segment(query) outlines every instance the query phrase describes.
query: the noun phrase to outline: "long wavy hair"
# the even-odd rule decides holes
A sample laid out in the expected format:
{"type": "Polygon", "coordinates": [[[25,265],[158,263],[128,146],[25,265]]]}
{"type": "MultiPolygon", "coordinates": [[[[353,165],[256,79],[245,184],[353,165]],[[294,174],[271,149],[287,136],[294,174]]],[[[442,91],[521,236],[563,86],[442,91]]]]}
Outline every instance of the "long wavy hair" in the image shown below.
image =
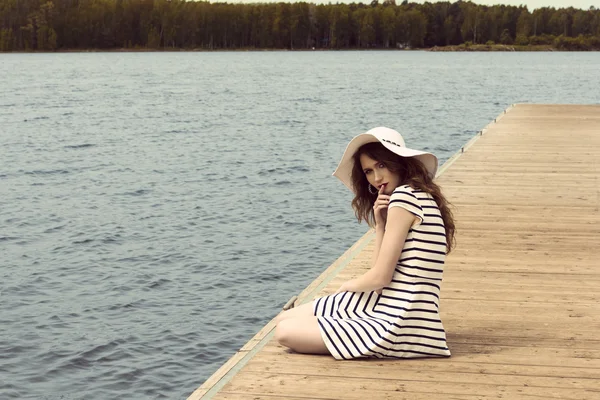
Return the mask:
{"type": "Polygon", "coordinates": [[[353,156],[352,182],[355,190],[355,196],[351,203],[359,222],[365,220],[369,226],[374,227],[374,214],[373,205],[379,193],[373,194],[369,192],[369,183],[362,168],[360,161],[360,157],[363,153],[372,159],[382,163],[392,172],[399,174],[401,185],[408,185],[415,189],[430,193],[438,206],[445,226],[446,240],[446,252],[450,253],[455,244],[455,226],[453,214],[450,208],[450,204],[443,195],[439,186],[433,181],[424,165],[417,159],[413,157],[402,157],[388,150],[379,141],[362,145],[353,156]]]}

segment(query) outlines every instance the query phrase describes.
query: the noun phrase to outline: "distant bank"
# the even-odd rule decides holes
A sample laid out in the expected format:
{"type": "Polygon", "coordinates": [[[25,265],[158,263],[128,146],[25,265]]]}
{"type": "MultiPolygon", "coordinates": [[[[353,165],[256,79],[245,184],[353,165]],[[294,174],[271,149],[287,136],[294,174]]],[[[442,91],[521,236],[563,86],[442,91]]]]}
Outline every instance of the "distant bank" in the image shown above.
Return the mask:
{"type": "Polygon", "coordinates": [[[569,49],[559,48],[549,45],[508,45],[496,44],[492,45],[486,44],[460,44],[462,45],[436,46],[429,48],[402,49],[390,48],[361,48],[327,49],[322,48],[316,49],[284,49],[262,48],[242,48],[220,49],[193,48],[189,49],[169,48],[124,48],[102,49],[63,49],[52,51],[14,51],[11,53],[83,53],[106,52],[120,53],[151,52],[273,52],[282,51],[305,52],[319,51],[324,52],[347,51],[419,51],[442,52],[538,52],[593,51],[591,52],[600,51],[600,48],[580,49],[569,49]]]}
{"type": "MultiPolygon", "coordinates": [[[[462,44],[455,46],[445,46],[441,47],[437,46],[427,49],[427,51],[442,52],[466,52],[470,51],[485,52],[529,52],[552,51],[578,51],[576,50],[571,50],[559,49],[550,45],[537,45],[533,46],[515,45],[508,45],[496,44],[492,45],[482,44],[468,45],[462,44]]],[[[587,51],[599,51],[596,49],[590,49],[587,51]]]]}
{"type": "Polygon", "coordinates": [[[101,0],[96,1],[48,0],[0,0],[0,52],[21,51],[50,51],[66,49],[134,49],[139,48],[160,49],[323,49],[425,49],[451,45],[462,51],[460,43],[473,50],[468,44],[497,44],[521,46],[551,46],[558,50],[600,50],[600,10],[593,7],[587,9],[543,7],[530,11],[524,6],[496,5],[492,6],[478,5],[470,1],[446,1],[417,3],[406,0],[373,0],[366,3],[338,4],[318,4],[305,2],[237,3],[173,0],[101,0]]]}

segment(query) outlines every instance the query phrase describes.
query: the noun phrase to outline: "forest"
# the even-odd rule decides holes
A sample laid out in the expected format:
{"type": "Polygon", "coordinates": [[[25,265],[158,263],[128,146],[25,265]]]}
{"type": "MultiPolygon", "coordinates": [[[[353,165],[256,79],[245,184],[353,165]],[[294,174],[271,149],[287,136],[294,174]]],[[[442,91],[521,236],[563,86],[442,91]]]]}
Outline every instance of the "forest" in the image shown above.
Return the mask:
{"type": "Polygon", "coordinates": [[[524,6],[484,6],[468,1],[411,3],[406,0],[399,4],[392,0],[345,4],[317,4],[304,2],[284,3],[214,3],[203,1],[157,0],[0,0],[0,51],[170,50],[305,49],[416,49],[455,46],[471,46],[479,44],[530,47],[545,45],[558,50],[600,50],[600,9],[540,8],[531,12],[524,6]]]}

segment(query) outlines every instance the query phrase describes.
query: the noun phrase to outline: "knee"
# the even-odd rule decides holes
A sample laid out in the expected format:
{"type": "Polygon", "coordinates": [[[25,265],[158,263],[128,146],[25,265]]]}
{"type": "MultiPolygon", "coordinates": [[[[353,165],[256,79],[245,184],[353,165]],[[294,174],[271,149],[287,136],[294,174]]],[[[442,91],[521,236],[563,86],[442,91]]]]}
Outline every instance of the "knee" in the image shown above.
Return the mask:
{"type": "Polygon", "coordinates": [[[279,344],[284,345],[282,346],[290,347],[290,339],[292,332],[292,327],[289,319],[282,319],[279,320],[275,329],[275,338],[279,344]]]}
{"type": "Polygon", "coordinates": [[[286,310],[275,317],[275,322],[277,326],[285,319],[286,319],[285,315],[287,312],[286,310]]]}
{"type": "Polygon", "coordinates": [[[276,316],[275,321],[278,326],[282,321],[283,321],[292,317],[290,310],[287,310],[280,313],[280,314],[276,316]]]}

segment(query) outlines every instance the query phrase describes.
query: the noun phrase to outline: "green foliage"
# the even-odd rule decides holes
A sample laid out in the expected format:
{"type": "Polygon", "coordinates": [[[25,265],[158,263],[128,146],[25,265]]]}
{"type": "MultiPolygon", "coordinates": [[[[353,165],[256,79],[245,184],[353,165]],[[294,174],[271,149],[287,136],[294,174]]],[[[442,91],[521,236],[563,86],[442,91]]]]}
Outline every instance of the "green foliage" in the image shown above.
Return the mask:
{"type": "Polygon", "coordinates": [[[13,33],[12,29],[1,29],[0,32],[0,52],[3,52],[11,50],[13,46],[13,33]]]}
{"type": "Polygon", "coordinates": [[[492,46],[496,44],[493,40],[488,40],[486,43],[487,46],[492,46]]]}
{"type": "Polygon", "coordinates": [[[543,34],[545,35],[537,36],[533,36],[529,37],[529,44],[532,45],[553,45],[555,40],[555,36],[551,35],[543,34]]]}
{"type": "Polygon", "coordinates": [[[417,48],[466,44],[493,43],[528,45],[547,45],[566,50],[597,49],[600,38],[600,10],[593,8],[589,10],[542,8],[530,13],[527,8],[501,5],[481,6],[470,1],[413,3],[403,0],[399,6],[395,0],[372,0],[366,3],[339,4],[285,3],[212,3],[205,1],[159,0],[0,0],[0,51],[51,51],[65,49],[172,49],[227,49],[250,48],[283,49],[342,48],[417,48]]]}
{"type": "Polygon", "coordinates": [[[513,44],[513,40],[508,29],[504,29],[500,37],[500,42],[503,44],[508,45],[513,44]]]}
{"type": "Polygon", "coordinates": [[[161,39],[161,35],[156,27],[152,26],[149,30],[148,33],[147,42],[146,46],[150,48],[156,49],[160,48],[161,39]]]}
{"type": "Polygon", "coordinates": [[[554,44],[555,47],[561,50],[575,51],[600,50],[600,38],[588,35],[586,36],[580,35],[575,38],[571,37],[567,37],[562,34],[555,39],[554,44]]]}
{"type": "Polygon", "coordinates": [[[523,34],[518,34],[516,38],[515,39],[514,44],[517,45],[525,46],[529,44],[529,38],[523,34]]]}

